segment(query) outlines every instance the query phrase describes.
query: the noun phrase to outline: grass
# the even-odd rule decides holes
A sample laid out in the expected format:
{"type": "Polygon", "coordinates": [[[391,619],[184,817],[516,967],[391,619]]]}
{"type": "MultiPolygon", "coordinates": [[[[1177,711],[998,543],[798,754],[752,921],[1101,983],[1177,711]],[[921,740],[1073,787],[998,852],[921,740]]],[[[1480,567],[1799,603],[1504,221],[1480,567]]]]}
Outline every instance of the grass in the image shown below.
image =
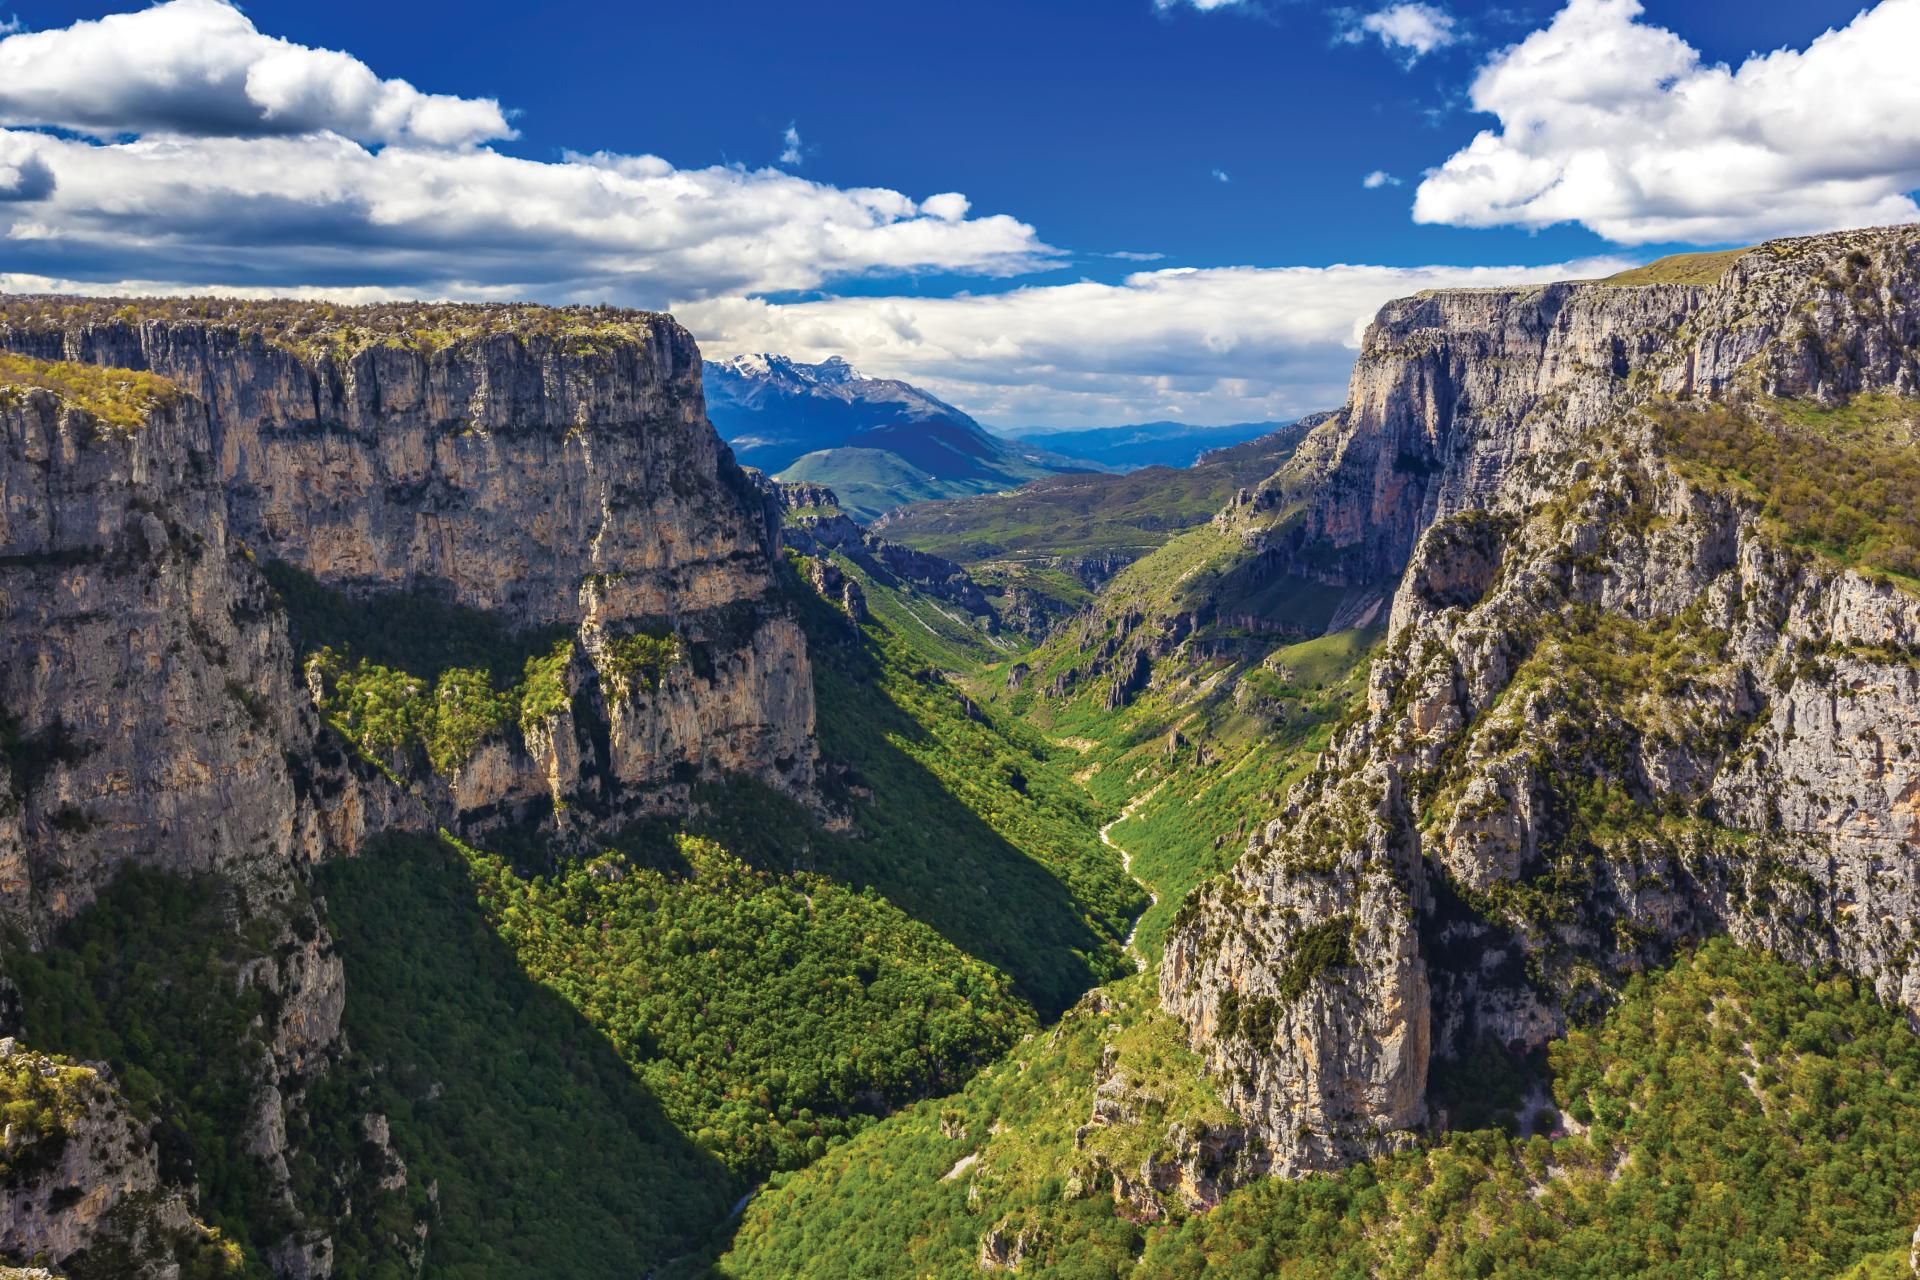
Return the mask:
{"type": "Polygon", "coordinates": [[[1750,247],[1730,250],[1670,255],[1602,279],[1595,283],[1618,287],[1672,284],[1691,285],[1713,285],[1719,282],[1735,260],[1750,251],[1750,247]]]}
{"type": "Polygon", "coordinates": [[[170,381],[147,372],[65,361],[46,361],[0,351],[0,404],[8,393],[27,388],[50,391],[106,423],[125,429],[137,428],[154,410],[173,404],[181,393],[170,381]]]}
{"type": "Polygon", "coordinates": [[[1701,406],[1661,405],[1652,408],[1658,446],[1698,482],[1740,494],[1758,505],[1763,517],[1785,544],[1812,551],[1848,568],[1896,578],[1910,589],[1920,588],[1920,401],[1887,395],[1867,395],[1833,408],[1796,401],[1763,399],[1701,406]]]}
{"type": "Polygon", "coordinates": [[[198,323],[231,330],[242,339],[258,339],[308,360],[346,360],[376,348],[413,351],[428,356],[455,346],[501,336],[556,345],[563,353],[582,355],[604,354],[620,347],[643,347],[652,340],[659,315],[601,306],[551,307],[518,303],[379,303],[355,306],[316,301],[199,298],[87,299],[63,296],[17,295],[0,298],[0,327],[34,331],[70,329],[99,324],[198,323]]]}
{"type": "Polygon", "coordinates": [[[1338,633],[1278,649],[1263,664],[1239,677],[1247,692],[1234,701],[1198,713],[1149,696],[1108,719],[1084,711],[1055,721],[1056,732],[1090,747],[1077,755],[1095,793],[1116,810],[1136,796],[1142,802],[1109,830],[1110,839],[1132,854],[1131,871],[1158,895],[1139,922],[1135,945],[1151,964],[1158,961],[1170,923],[1189,891],[1231,867],[1259,822],[1281,810],[1287,794],[1327,745],[1333,727],[1364,695],[1365,679],[1378,631],[1338,633]],[[1176,727],[1192,742],[1170,757],[1165,742],[1176,727]]]}
{"type": "Polygon", "coordinates": [[[1360,1164],[1342,1174],[1254,1182],[1209,1213],[1139,1224],[1117,1210],[1106,1169],[1138,1170],[1164,1142],[1171,1118],[1211,1124],[1221,1116],[1177,1038],[1161,1041],[1150,994],[1116,983],[1107,1009],[1086,1005],[950,1099],[923,1104],[872,1129],[815,1167],[780,1179],[751,1206],[719,1273],[742,1280],[776,1276],[962,1277],[976,1275],[981,1239],[991,1227],[1027,1235],[1028,1273],[1091,1278],[1367,1280],[1586,1280],[1801,1276],[1856,1280],[1892,1275],[1920,1210],[1920,1149],[1907,1139],[1920,1119],[1920,1039],[1861,982],[1796,967],[1718,939],[1659,973],[1636,978],[1607,1016],[1550,1047],[1551,1094],[1542,1135],[1520,1140],[1497,1128],[1456,1133],[1426,1149],[1360,1164]],[[1089,1125],[1094,1080],[1108,1047],[1142,1114],[1138,1125],[1089,1125]]]}
{"type": "Polygon", "coordinates": [[[1208,522],[1240,487],[1256,483],[1277,469],[1291,453],[1298,437],[1284,432],[1267,447],[1235,449],[1233,461],[1205,462],[1189,468],[1150,467],[1125,474],[1071,474],[1040,479],[1007,493],[916,505],[885,520],[878,531],[891,540],[970,565],[986,561],[1026,562],[1056,558],[1113,555],[1135,558],[1161,545],[1180,530],[1208,522]]]}
{"type": "Polygon", "coordinates": [[[783,483],[805,483],[827,486],[834,491],[842,511],[864,522],[910,504],[1008,489],[1031,477],[1037,470],[1015,461],[959,476],[942,476],[916,465],[891,450],[857,446],[846,446],[805,453],[776,476],[783,483]]]}

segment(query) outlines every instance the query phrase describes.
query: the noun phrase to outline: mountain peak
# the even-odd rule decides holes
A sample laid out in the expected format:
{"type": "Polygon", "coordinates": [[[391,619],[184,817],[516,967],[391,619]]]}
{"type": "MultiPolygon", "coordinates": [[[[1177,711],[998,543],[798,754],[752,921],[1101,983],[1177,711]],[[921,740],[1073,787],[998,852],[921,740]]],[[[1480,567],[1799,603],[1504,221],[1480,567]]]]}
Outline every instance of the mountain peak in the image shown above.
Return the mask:
{"type": "Polygon", "coordinates": [[[791,386],[837,386],[851,383],[869,381],[841,356],[834,355],[821,362],[811,364],[773,353],[746,353],[729,359],[710,362],[715,368],[745,379],[779,383],[791,386]]]}

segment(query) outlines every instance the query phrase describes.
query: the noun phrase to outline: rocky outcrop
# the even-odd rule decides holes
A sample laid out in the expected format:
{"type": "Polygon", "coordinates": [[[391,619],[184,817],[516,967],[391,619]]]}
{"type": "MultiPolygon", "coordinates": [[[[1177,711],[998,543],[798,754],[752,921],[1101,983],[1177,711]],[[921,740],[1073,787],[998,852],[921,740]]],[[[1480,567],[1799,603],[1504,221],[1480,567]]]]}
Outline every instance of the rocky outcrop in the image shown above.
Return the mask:
{"type": "Polygon", "coordinates": [[[295,677],[293,651],[271,590],[230,533],[218,478],[210,469],[211,427],[199,403],[183,397],[154,409],[136,428],[120,428],[48,390],[0,393],[0,712],[5,718],[9,788],[0,820],[0,917],[37,940],[82,908],[129,862],[181,872],[216,871],[264,901],[280,895],[297,867],[401,819],[404,801],[376,777],[371,783],[329,742],[295,677]]]}
{"type": "MultiPolygon", "coordinates": [[[[998,631],[999,618],[989,600],[961,565],[944,558],[887,541],[839,510],[837,497],[829,487],[809,484],[777,484],[768,486],[784,514],[781,536],[783,545],[821,562],[831,554],[845,555],[881,584],[931,595],[962,610],[989,635],[998,631]]],[[[838,585],[825,589],[817,577],[814,586],[852,612],[838,585]]]]}
{"type": "Polygon", "coordinates": [[[1282,1172],[1327,1168],[1404,1144],[1429,1120],[1427,1065],[1483,1042],[1529,1049],[1564,1031],[1568,1018],[1686,940],[1719,930],[1805,963],[1841,964],[1920,1020],[1920,762],[1908,746],[1920,729],[1920,599],[1887,579],[1797,552],[1751,500],[1676,453],[1661,406],[1835,402],[1864,391],[1911,397],[1920,387],[1920,229],[1896,229],[1781,242],[1742,255],[1717,285],[1575,286],[1433,294],[1388,306],[1369,333],[1345,413],[1312,440],[1317,486],[1256,496],[1242,510],[1295,503],[1294,531],[1274,540],[1275,552],[1336,582],[1400,573],[1387,652],[1372,671],[1368,715],[1347,729],[1229,876],[1189,898],[1169,935],[1160,993],[1282,1172]]]}
{"type": "Polygon", "coordinates": [[[206,422],[196,464],[220,486],[232,534],[263,560],[282,561],[363,601],[402,591],[426,592],[500,618],[513,629],[569,628],[578,635],[577,680],[591,687],[562,715],[504,739],[453,777],[419,779],[440,820],[459,826],[523,820],[559,810],[596,823],[684,803],[690,778],[743,772],[804,797],[814,765],[812,686],[803,641],[771,574],[775,518],[706,422],[697,348],[669,316],[593,310],[463,307],[352,310],[282,304],[213,304],[206,315],[169,307],[25,299],[0,308],[0,347],[46,359],[151,371],[176,383],[206,422]],[[677,636],[684,658],[645,689],[613,690],[605,646],[634,633],[677,636]]]}
{"type": "Polygon", "coordinates": [[[0,1259],[36,1260],[59,1266],[83,1256],[102,1274],[160,1278],[179,1275],[179,1261],[211,1246],[213,1237],[192,1215],[186,1195],[161,1183],[156,1150],[145,1126],[137,1122],[112,1081],[99,1070],[25,1050],[10,1039],[0,1039],[0,1096],[6,1101],[8,1121],[0,1138],[0,1259]]]}
{"type": "MultiPolygon", "coordinates": [[[[222,980],[265,993],[265,1019],[235,1051],[258,1061],[243,1147],[288,1233],[255,1241],[279,1276],[326,1276],[332,1269],[331,1205],[301,1203],[293,1170],[307,1156],[288,1139],[313,1079],[341,1059],[344,971],[306,887],[309,866],[387,829],[478,828],[542,820],[562,837],[685,806],[698,779],[745,772],[808,799],[814,772],[812,683],[801,630],[773,575],[777,516],[706,425],[693,342],[666,316],[527,308],[345,310],[289,304],[120,304],[16,298],[0,304],[0,922],[42,946],[128,866],[215,877],[232,888],[237,969],[222,980]],[[262,567],[269,561],[377,616],[402,599],[430,598],[554,652],[550,685],[448,757],[354,750],[319,712],[330,676],[296,663],[298,637],[262,567]]],[[[326,1170],[343,1202],[400,1193],[405,1171],[389,1150],[365,1170],[326,1170]]],[[[368,1116],[363,1156],[385,1123],[368,1116]]]]}

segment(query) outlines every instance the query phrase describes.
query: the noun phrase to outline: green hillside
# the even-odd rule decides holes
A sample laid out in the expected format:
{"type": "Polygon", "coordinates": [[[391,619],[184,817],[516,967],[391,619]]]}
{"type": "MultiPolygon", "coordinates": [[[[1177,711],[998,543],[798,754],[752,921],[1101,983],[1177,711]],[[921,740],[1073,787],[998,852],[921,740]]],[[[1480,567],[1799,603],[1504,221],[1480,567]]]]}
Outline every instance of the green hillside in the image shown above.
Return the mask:
{"type": "Polygon", "coordinates": [[[853,446],[816,450],[797,459],[776,476],[781,482],[818,484],[832,488],[839,497],[842,510],[866,522],[902,506],[941,499],[995,492],[1011,488],[1049,472],[1010,455],[989,465],[977,465],[961,475],[943,475],[916,465],[892,450],[853,446]]]}
{"type": "Polygon", "coordinates": [[[1156,1218],[1115,1206],[1110,1172],[1148,1162],[1174,1116],[1191,1126],[1224,1120],[1177,1036],[1167,1036],[1151,995],[1124,983],[976,1079],[960,1096],[893,1117],[806,1171],[782,1177],[750,1207],[719,1272],[739,1279],[849,1275],[974,1276],[987,1234],[1026,1239],[1022,1273],[1056,1277],[1390,1277],[1427,1280],[1540,1277],[1873,1276],[1902,1250],[1920,1209],[1920,1149],[1901,1138],[1920,1122],[1920,1038],[1854,980],[1813,973],[1717,939],[1658,974],[1636,980],[1606,1018],[1550,1047],[1551,1094],[1522,1122],[1454,1133],[1427,1150],[1360,1164],[1343,1174],[1260,1182],[1229,1194],[1213,1212],[1156,1218]],[[1133,1123],[1089,1125],[1101,1063],[1145,1102],[1133,1123]]]}

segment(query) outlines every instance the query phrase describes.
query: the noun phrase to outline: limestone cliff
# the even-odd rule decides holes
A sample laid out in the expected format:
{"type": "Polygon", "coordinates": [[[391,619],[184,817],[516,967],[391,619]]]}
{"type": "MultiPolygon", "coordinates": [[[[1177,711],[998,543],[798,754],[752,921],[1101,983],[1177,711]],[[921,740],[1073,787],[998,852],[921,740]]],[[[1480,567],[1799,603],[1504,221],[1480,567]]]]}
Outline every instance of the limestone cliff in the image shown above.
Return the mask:
{"type": "Polygon", "coordinates": [[[428,592],[527,632],[551,627],[576,634],[566,705],[523,727],[506,726],[485,749],[421,782],[440,819],[456,825],[536,818],[554,811],[595,822],[684,802],[690,778],[741,772],[804,795],[814,768],[812,687],[801,632],[773,587],[773,516],[706,422],[696,346],[669,317],[642,313],[514,307],[336,308],[295,304],[123,304],[23,298],[0,308],[0,347],[43,358],[153,372],[179,386],[206,417],[202,465],[223,489],[231,532],[261,560],[284,562],[365,602],[399,591],[428,592]],[[634,634],[675,637],[678,658],[645,683],[611,680],[621,641],[634,634]]]}
{"type": "Polygon", "coordinates": [[[144,1127],[134,1118],[111,1080],[99,1071],[21,1049],[11,1039],[0,1039],[0,1096],[7,1104],[8,1121],[0,1141],[0,1257],[38,1258],[58,1264],[81,1263],[93,1274],[127,1276],[129,1280],[178,1276],[182,1261],[225,1262],[231,1255],[214,1234],[192,1217],[185,1194],[160,1182],[157,1153],[144,1127]]]}
{"type": "MultiPolygon", "coordinates": [[[[385,1157],[301,1177],[303,1108],[313,1082],[343,1059],[344,972],[309,890],[308,867],[386,830],[532,825],[584,840],[643,813],[684,808],[697,779],[744,772],[809,799],[815,766],[812,681],[800,629],[773,576],[777,515],[706,424],[694,343],[669,317],[618,312],[469,307],[356,310],[292,304],[103,303],[29,297],[0,303],[0,924],[43,947],[130,867],[215,879],[234,938],[213,981],[260,994],[264,1015],[234,1052],[253,1064],[243,1146],[281,1235],[254,1242],[280,1276],[327,1276],[334,1212],[405,1192],[405,1173],[385,1157]],[[404,601],[436,600],[445,626],[481,625],[542,655],[540,689],[486,687],[449,732],[388,747],[357,734],[336,694],[354,653],[297,655],[332,641],[288,617],[321,618],[294,596],[375,618],[405,618],[404,601]]],[[[449,687],[402,670],[381,689],[415,701],[406,713],[444,712],[449,687]]],[[[65,1256],[51,1217],[35,1239],[7,1240],[0,1257],[65,1256]]],[[[0,1009],[0,1028],[33,1043],[37,1028],[0,1009]]],[[[437,637],[398,635],[399,652],[437,637]]],[[[397,1250],[418,1262],[417,1238],[397,1250]]]]}
{"type": "MultiPolygon", "coordinates": [[[[43,945],[128,866],[219,877],[234,888],[241,925],[254,931],[258,955],[235,980],[271,993],[272,1020],[262,1028],[257,1104],[263,1184],[288,1197],[286,1118],[312,1077],[339,1054],[343,969],[302,888],[307,865],[386,826],[424,824],[428,815],[370,769],[359,767],[324,728],[297,680],[285,623],[266,581],[231,536],[203,406],[166,383],[118,370],[76,379],[69,369],[10,359],[0,374],[0,534],[0,869],[0,922],[43,945]]],[[[43,1244],[58,1258],[64,1234],[43,1244]]]]}
{"type": "Polygon", "coordinates": [[[1820,507],[1804,484],[1835,486],[1853,456],[1907,465],[1920,428],[1920,230],[1908,228],[1775,242],[1737,257],[1717,285],[1584,285],[1432,294],[1389,305],[1369,331],[1345,411],[1302,450],[1314,460],[1223,514],[1227,525],[1290,508],[1259,534],[1276,557],[1334,583],[1399,576],[1387,653],[1372,673],[1370,702],[1229,876],[1189,898],[1169,938],[1160,990],[1280,1173],[1330,1167],[1403,1144],[1431,1122],[1428,1064],[1487,1043],[1522,1050],[1563,1032],[1569,1018],[1684,940],[1719,930],[1801,961],[1840,963],[1920,1019],[1920,759],[1913,750],[1920,702],[1920,595],[1860,548],[1899,546],[1912,494],[1893,498],[1895,533],[1847,538],[1795,521],[1820,507]],[[1755,450],[1714,453],[1738,426],[1755,450]],[[1784,458],[1773,474],[1740,458],[1784,458]]]}

